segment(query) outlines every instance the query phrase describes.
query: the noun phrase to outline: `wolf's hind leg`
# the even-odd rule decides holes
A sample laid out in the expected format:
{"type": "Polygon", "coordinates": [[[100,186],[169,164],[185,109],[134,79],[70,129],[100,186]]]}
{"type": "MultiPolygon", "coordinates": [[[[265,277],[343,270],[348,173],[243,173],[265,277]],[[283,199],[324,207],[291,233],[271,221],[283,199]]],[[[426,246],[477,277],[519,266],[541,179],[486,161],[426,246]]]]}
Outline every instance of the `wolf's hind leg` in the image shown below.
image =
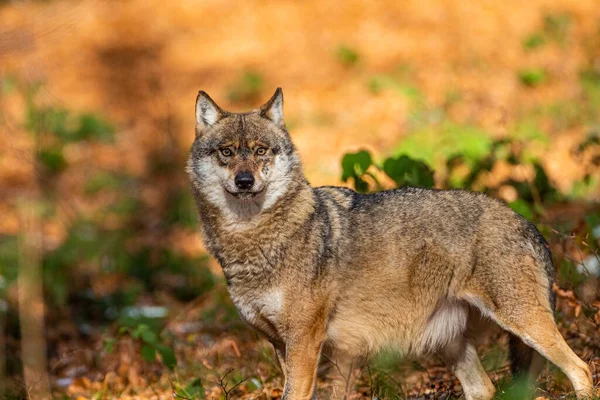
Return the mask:
{"type": "Polygon", "coordinates": [[[458,378],[463,388],[464,394],[467,400],[489,400],[494,397],[495,389],[489,377],[483,367],[477,354],[475,346],[464,337],[459,336],[444,347],[440,352],[441,357],[458,378]]]}
{"type": "Polygon", "coordinates": [[[570,348],[558,330],[552,318],[549,314],[543,313],[544,314],[533,315],[529,318],[523,320],[521,326],[514,324],[509,328],[527,344],[531,346],[557,366],[567,375],[573,386],[578,398],[584,398],[591,397],[593,392],[592,377],[591,372],[587,364],[580,359],[570,348]]]}
{"type": "Polygon", "coordinates": [[[498,323],[505,329],[517,336],[527,345],[534,349],[558,367],[567,375],[573,386],[578,398],[586,398],[591,397],[593,392],[592,377],[589,367],[570,348],[558,330],[549,307],[534,304],[524,301],[518,302],[518,296],[514,296],[515,302],[509,301],[475,301],[479,308],[484,307],[482,311],[498,323]]]}

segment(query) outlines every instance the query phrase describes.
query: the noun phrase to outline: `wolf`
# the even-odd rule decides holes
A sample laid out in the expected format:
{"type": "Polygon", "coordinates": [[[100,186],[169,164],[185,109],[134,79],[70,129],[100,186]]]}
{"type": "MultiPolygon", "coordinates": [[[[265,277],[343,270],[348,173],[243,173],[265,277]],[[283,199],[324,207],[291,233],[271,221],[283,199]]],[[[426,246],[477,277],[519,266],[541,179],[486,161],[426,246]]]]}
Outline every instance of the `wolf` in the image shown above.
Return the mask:
{"type": "Polygon", "coordinates": [[[478,357],[474,343],[477,323],[483,316],[509,333],[512,372],[534,374],[540,354],[559,367],[569,378],[579,399],[593,396],[591,369],[567,345],[554,322],[554,270],[548,245],[536,227],[501,202],[483,194],[461,190],[442,190],[408,187],[364,195],[343,187],[311,187],[303,172],[302,163],[284,123],[283,93],[279,87],[269,101],[259,108],[246,113],[232,113],[221,109],[203,90],[198,93],[195,110],[195,137],[186,167],[197,206],[204,244],[222,267],[230,296],[243,319],[271,341],[285,377],[283,400],[317,399],[316,378],[320,357],[331,357],[343,379],[332,396],[345,398],[351,389],[357,363],[387,346],[410,356],[437,353],[457,376],[468,400],[493,398],[495,390],[478,357]]]}

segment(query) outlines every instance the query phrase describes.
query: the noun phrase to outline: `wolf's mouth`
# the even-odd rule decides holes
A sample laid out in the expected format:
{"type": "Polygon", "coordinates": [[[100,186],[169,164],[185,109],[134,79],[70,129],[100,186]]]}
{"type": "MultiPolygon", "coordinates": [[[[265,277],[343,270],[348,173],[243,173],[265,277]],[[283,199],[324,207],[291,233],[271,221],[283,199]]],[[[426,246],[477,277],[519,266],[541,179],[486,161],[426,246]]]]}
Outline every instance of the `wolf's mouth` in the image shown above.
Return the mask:
{"type": "Polygon", "coordinates": [[[226,190],[227,193],[237,199],[244,200],[249,200],[254,198],[263,193],[264,189],[259,190],[261,191],[254,192],[250,192],[246,191],[242,192],[232,192],[228,190],[226,190]]]}

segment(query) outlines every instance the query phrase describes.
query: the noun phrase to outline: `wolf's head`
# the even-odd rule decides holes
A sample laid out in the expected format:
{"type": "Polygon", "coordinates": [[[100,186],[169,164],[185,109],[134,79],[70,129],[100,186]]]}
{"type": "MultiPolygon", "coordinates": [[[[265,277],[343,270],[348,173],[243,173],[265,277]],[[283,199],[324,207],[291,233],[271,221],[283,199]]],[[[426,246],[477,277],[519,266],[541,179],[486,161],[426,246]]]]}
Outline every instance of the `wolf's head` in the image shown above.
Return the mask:
{"type": "Polygon", "coordinates": [[[199,92],[196,102],[196,137],[188,160],[187,171],[197,196],[218,208],[230,223],[249,219],[270,208],[296,184],[304,180],[300,161],[283,120],[283,93],[279,87],[272,98],[260,108],[247,113],[231,113],[223,110],[203,91],[199,92]]]}

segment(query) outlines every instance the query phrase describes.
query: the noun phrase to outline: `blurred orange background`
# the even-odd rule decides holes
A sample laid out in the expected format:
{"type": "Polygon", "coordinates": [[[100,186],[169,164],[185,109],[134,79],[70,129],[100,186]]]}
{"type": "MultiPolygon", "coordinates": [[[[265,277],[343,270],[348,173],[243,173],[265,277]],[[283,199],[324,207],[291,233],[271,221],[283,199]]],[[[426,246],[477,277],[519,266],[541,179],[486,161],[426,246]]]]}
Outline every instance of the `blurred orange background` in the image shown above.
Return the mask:
{"type": "MultiPolygon", "coordinates": [[[[589,62],[590,51],[597,56],[600,43],[597,36],[600,5],[596,0],[474,1],[348,1],[344,3],[323,1],[255,1],[233,2],[211,1],[183,1],[169,2],[146,0],[121,2],[88,1],[14,2],[0,8],[0,71],[15,73],[24,81],[44,81],[43,101],[61,104],[76,110],[94,110],[104,114],[119,127],[117,147],[111,148],[111,154],[78,162],[121,163],[129,170],[139,173],[145,169],[143,153],[148,146],[164,146],[166,141],[175,140],[178,151],[186,151],[193,138],[193,103],[198,89],[206,90],[223,108],[238,111],[263,103],[277,86],[284,87],[286,120],[306,164],[307,175],[314,184],[338,184],[340,156],[346,151],[364,146],[385,155],[404,135],[408,108],[407,100],[388,90],[374,96],[366,85],[372,75],[392,73],[402,67],[410,68],[412,81],[433,105],[442,102],[449,91],[459,91],[464,99],[452,112],[455,118],[483,125],[490,133],[501,135],[513,118],[533,104],[573,97],[581,68],[589,62]],[[544,48],[534,53],[524,52],[521,42],[542,24],[544,15],[554,12],[568,13],[574,20],[568,46],[544,48]],[[540,64],[553,75],[552,83],[533,91],[519,83],[516,70],[540,64]],[[243,101],[232,101],[231,92],[247,72],[259,76],[261,88],[243,101]],[[336,55],[346,45],[361,57],[351,67],[341,62],[336,55]],[[167,128],[173,131],[172,137],[165,134],[167,128]]],[[[577,175],[577,169],[563,153],[570,131],[555,132],[548,166],[555,179],[568,181],[577,175]]],[[[1,167],[3,179],[19,180],[9,175],[26,171],[4,171],[10,159],[5,156],[1,167]]],[[[4,138],[17,146],[16,132],[3,132],[4,138]]]]}

